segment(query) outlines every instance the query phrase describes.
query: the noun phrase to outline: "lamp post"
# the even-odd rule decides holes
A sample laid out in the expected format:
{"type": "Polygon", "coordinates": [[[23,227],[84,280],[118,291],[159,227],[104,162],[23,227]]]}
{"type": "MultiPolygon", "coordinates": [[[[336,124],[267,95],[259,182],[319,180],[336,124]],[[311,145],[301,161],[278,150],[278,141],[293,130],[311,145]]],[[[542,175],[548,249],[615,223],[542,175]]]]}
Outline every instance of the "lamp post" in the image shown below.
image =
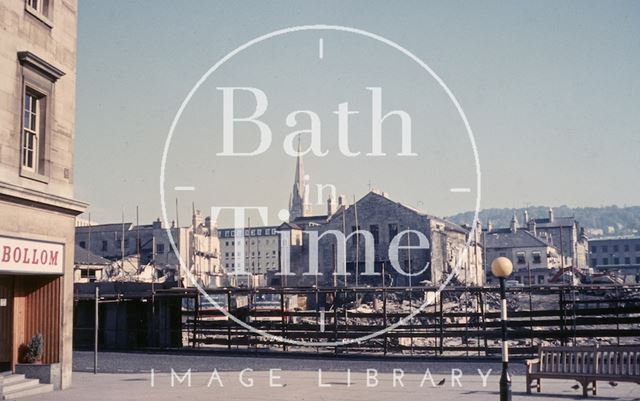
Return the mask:
{"type": "Polygon", "coordinates": [[[508,371],[508,361],[507,324],[507,311],[506,290],[505,279],[513,272],[513,266],[511,261],[505,257],[498,257],[491,262],[491,270],[493,275],[499,278],[500,284],[501,306],[502,347],[502,372],[500,380],[500,401],[511,401],[512,397],[511,392],[511,378],[508,371]]]}

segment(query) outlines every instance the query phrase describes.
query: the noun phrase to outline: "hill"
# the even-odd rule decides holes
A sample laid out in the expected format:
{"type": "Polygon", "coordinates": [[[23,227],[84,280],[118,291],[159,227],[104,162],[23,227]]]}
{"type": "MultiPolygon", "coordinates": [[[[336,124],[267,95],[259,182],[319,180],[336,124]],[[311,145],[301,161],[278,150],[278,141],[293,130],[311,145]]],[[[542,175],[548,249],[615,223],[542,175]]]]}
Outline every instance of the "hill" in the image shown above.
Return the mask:
{"type": "MultiPolygon", "coordinates": [[[[640,231],[640,206],[631,206],[619,207],[614,205],[601,207],[582,207],[572,208],[564,205],[553,208],[555,216],[574,216],[587,231],[590,237],[630,235],[638,235],[640,231]]],[[[479,216],[484,226],[489,220],[496,227],[508,227],[512,217],[515,212],[519,222],[523,224],[523,213],[526,208],[490,208],[481,210],[479,216]]],[[[531,206],[527,208],[530,217],[540,218],[548,216],[549,206],[531,206]]],[[[463,212],[447,218],[452,221],[459,224],[468,223],[473,219],[473,212],[463,212]]]]}

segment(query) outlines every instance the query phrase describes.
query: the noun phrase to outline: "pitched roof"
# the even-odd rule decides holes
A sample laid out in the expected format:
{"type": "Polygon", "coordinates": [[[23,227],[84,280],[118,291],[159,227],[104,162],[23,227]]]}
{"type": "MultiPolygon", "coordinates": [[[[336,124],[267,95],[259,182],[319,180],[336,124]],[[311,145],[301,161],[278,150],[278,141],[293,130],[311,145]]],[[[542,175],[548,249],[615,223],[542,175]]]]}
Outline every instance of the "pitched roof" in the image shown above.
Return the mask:
{"type": "Polygon", "coordinates": [[[535,236],[527,230],[522,229],[516,230],[516,232],[501,230],[497,231],[492,231],[488,233],[483,233],[485,248],[515,248],[538,247],[550,247],[550,245],[542,239],[535,236]]]}
{"type": "Polygon", "coordinates": [[[79,265],[108,265],[112,262],[100,256],[96,255],[88,250],[75,245],[74,254],[74,264],[79,265]]]}
{"type": "Polygon", "coordinates": [[[296,224],[294,223],[284,222],[279,226],[276,228],[279,230],[286,229],[290,229],[301,230],[302,228],[296,224]]]}
{"type": "MultiPolygon", "coordinates": [[[[370,197],[378,197],[385,200],[390,203],[406,209],[421,217],[432,220],[436,220],[443,223],[448,231],[454,231],[467,234],[469,231],[460,226],[445,219],[434,216],[423,212],[409,205],[393,200],[376,190],[372,190],[356,201],[354,205],[361,203],[370,197]]],[[[330,221],[342,215],[345,211],[350,209],[355,206],[351,205],[347,208],[341,205],[338,209],[328,220],[330,221]]]]}
{"type": "Polygon", "coordinates": [[[554,217],[553,222],[548,218],[540,218],[532,219],[536,224],[536,228],[544,228],[561,227],[572,226],[576,221],[574,217],[554,217]]]}

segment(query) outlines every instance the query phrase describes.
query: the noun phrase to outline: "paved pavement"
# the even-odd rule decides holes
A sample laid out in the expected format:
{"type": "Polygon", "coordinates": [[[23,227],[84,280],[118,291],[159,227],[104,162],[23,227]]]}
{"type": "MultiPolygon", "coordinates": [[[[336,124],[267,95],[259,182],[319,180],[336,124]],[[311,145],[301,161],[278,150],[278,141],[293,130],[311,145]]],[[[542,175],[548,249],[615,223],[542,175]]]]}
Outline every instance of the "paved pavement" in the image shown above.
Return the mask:
{"type": "MultiPolygon", "coordinates": [[[[311,354],[306,355],[210,353],[206,354],[185,352],[167,353],[99,353],[99,374],[93,375],[93,354],[89,352],[74,352],[74,385],[68,390],[28,398],[28,400],[76,401],[93,400],[143,401],[148,400],[241,400],[245,401],[276,400],[316,401],[329,400],[374,401],[425,400],[498,400],[500,364],[494,360],[470,359],[430,359],[403,357],[324,356],[311,354]]],[[[575,382],[560,380],[542,380],[542,394],[525,395],[523,362],[512,362],[513,384],[513,399],[539,401],[565,399],[581,399],[582,389],[574,389],[575,382]]],[[[599,383],[599,395],[589,399],[602,400],[640,400],[640,385],[621,383],[614,387],[606,383],[599,383]]]]}
{"type": "MultiPolygon", "coordinates": [[[[261,401],[272,400],[320,401],[329,400],[371,401],[432,400],[454,400],[495,401],[499,399],[497,391],[499,377],[497,373],[488,375],[485,386],[481,375],[464,375],[452,383],[452,375],[434,374],[430,377],[424,374],[396,372],[395,387],[393,373],[377,373],[374,380],[372,371],[368,381],[366,371],[352,370],[350,378],[346,372],[322,372],[321,377],[318,371],[247,371],[241,377],[238,371],[197,372],[185,377],[182,371],[176,376],[167,373],[94,374],[82,372],[74,373],[74,385],[68,390],[31,397],[27,400],[70,401],[101,400],[135,401],[180,400],[198,401],[225,400],[261,401]],[[441,386],[437,385],[442,379],[446,380],[441,386]]],[[[524,392],[523,376],[514,376],[513,400],[525,400],[540,401],[580,399],[581,391],[572,389],[573,382],[552,380],[543,381],[543,394],[527,396],[524,392]]],[[[602,400],[640,400],[640,386],[621,382],[615,389],[604,382],[599,391],[599,395],[589,399],[602,400]]]]}
{"type": "MultiPolygon", "coordinates": [[[[217,351],[208,353],[197,352],[153,353],[100,352],[98,358],[99,373],[139,373],[150,372],[152,368],[156,372],[185,371],[190,369],[194,372],[209,372],[214,368],[220,371],[240,371],[248,367],[259,372],[275,368],[293,371],[316,371],[320,369],[327,371],[344,371],[348,369],[364,371],[369,368],[384,372],[391,372],[399,367],[408,373],[424,373],[427,368],[433,373],[447,373],[454,369],[459,369],[466,374],[470,373],[477,374],[477,369],[497,371],[501,369],[500,361],[482,359],[444,358],[436,359],[412,358],[408,356],[372,357],[353,355],[339,356],[310,354],[254,353],[230,353],[217,351]]],[[[93,353],[89,352],[75,351],[74,356],[74,372],[93,372],[93,353]]],[[[523,361],[513,361],[510,370],[516,374],[524,372],[523,361]]]]}

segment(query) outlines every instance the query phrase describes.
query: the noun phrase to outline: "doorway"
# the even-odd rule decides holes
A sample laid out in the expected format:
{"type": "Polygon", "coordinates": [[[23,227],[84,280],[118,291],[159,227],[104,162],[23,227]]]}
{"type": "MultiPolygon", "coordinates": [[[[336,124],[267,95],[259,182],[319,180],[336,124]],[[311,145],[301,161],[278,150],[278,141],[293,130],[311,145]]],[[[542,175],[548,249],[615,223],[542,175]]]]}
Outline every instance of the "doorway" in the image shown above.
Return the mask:
{"type": "Polygon", "coordinates": [[[0,275],[0,372],[8,371],[12,368],[11,364],[12,360],[12,342],[13,338],[12,334],[13,318],[13,276],[4,276],[0,275]]]}

